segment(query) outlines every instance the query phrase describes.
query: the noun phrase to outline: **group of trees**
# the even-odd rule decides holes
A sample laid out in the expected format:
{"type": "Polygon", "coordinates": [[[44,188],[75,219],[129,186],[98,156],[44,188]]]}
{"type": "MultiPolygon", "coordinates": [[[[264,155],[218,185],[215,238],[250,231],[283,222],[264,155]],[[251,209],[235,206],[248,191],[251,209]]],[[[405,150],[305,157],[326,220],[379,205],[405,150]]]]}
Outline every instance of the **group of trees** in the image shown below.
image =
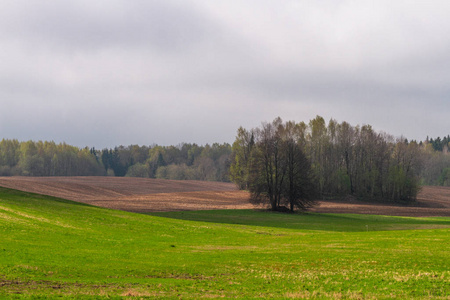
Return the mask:
{"type": "MultiPolygon", "coordinates": [[[[428,142],[419,143],[402,138],[395,138],[388,134],[375,132],[370,125],[352,126],[346,122],[339,123],[332,119],[327,125],[323,118],[319,116],[307,123],[283,122],[279,117],[271,123],[264,123],[261,127],[248,130],[241,127],[233,144],[230,171],[231,178],[241,188],[250,190],[253,199],[267,200],[275,210],[287,203],[291,207],[296,206],[300,208],[309,204],[315,191],[321,198],[351,195],[362,198],[381,199],[395,201],[415,201],[428,163],[434,161],[441,162],[449,157],[444,154],[435,152],[428,142]],[[299,193],[294,197],[290,195],[292,186],[299,193]],[[292,170],[298,177],[292,181],[292,170]],[[296,199],[293,203],[291,197],[296,199]]],[[[441,180],[450,180],[450,171],[448,176],[441,180]]],[[[427,178],[433,178],[434,174],[429,174],[427,178]]]]}
{"type": "Polygon", "coordinates": [[[232,163],[230,167],[230,177],[240,188],[249,190],[251,194],[251,200],[255,203],[268,202],[273,210],[288,209],[294,211],[294,207],[305,209],[312,203],[317,191],[313,173],[309,162],[304,153],[304,142],[301,136],[302,133],[299,126],[293,122],[282,123],[282,119],[278,118],[271,123],[265,123],[260,127],[248,131],[241,127],[238,131],[238,135],[233,145],[232,163]]]}
{"type": "Polygon", "coordinates": [[[24,142],[20,142],[16,140],[7,140],[3,139],[0,143],[0,176],[20,175],[31,176],[67,176],[90,175],[103,175],[103,169],[96,156],[87,148],[80,149],[63,143],[58,145],[53,142],[36,142],[30,141],[24,142]]]}
{"type": "Polygon", "coordinates": [[[429,185],[450,186],[450,154],[448,150],[449,145],[448,143],[442,147],[442,150],[437,150],[433,144],[425,142],[423,145],[424,157],[424,166],[421,173],[422,183],[425,185],[429,185]]]}
{"type": "Polygon", "coordinates": [[[450,140],[450,135],[446,135],[448,136],[441,139],[440,137],[435,138],[435,139],[427,137],[426,142],[428,144],[430,144],[433,149],[434,150],[440,152],[448,152],[449,148],[450,140]]]}
{"type": "Polygon", "coordinates": [[[178,146],[145,146],[131,145],[127,147],[122,146],[111,149],[97,150],[93,148],[80,148],[68,145],[64,143],[58,144],[51,142],[34,141],[20,142],[16,140],[3,139],[0,143],[0,176],[22,175],[27,176],[120,176],[175,179],[184,179],[218,181],[229,181],[228,171],[231,148],[229,144],[216,144],[201,146],[194,144],[182,144],[178,146]]]}

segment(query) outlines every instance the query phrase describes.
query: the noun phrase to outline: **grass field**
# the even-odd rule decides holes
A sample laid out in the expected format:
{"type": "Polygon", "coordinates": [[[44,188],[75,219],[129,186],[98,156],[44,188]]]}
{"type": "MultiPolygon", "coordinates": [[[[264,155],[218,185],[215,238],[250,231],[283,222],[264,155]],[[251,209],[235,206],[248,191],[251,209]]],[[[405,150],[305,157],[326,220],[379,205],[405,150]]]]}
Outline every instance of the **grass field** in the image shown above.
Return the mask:
{"type": "Polygon", "coordinates": [[[143,298],[147,297],[188,298],[212,298],[216,297],[239,298],[338,298],[367,299],[400,298],[450,299],[450,217],[414,218],[342,214],[298,214],[288,215],[263,211],[242,210],[187,212],[166,212],[147,215],[104,209],[60,199],[0,188],[0,298],[47,298],[51,297],[106,298],[143,298]]]}

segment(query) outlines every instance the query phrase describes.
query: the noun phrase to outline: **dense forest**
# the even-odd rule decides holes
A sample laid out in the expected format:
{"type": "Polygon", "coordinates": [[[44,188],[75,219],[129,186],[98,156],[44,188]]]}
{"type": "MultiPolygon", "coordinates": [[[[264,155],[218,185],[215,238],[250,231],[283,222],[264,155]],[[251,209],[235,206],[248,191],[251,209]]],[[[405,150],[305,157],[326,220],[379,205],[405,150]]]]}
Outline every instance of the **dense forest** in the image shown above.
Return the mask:
{"type": "MultiPolygon", "coordinates": [[[[345,122],[339,123],[332,119],[327,124],[322,117],[318,117],[308,123],[295,123],[298,133],[298,141],[316,176],[320,191],[324,195],[329,195],[351,193],[359,195],[382,196],[384,197],[398,193],[398,183],[407,180],[413,180],[415,184],[450,186],[450,159],[449,148],[450,136],[442,138],[426,138],[424,142],[409,141],[404,138],[395,138],[385,133],[374,131],[370,125],[352,126],[345,122]]],[[[23,141],[4,139],[0,142],[0,176],[123,176],[174,179],[186,179],[216,181],[236,181],[242,186],[242,180],[238,174],[236,163],[243,164],[245,160],[241,155],[249,155],[241,147],[249,147],[253,129],[248,130],[240,128],[233,147],[226,143],[222,144],[202,145],[184,143],[176,146],[144,146],[132,145],[100,150],[92,148],[80,148],[63,143],[57,144],[51,141],[23,141]]]]}
{"type": "Polygon", "coordinates": [[[228,171],[231,148],[229,144],[216,144],[201,146],[194,144],[182,144],[178,146],[145,146],[131,145],[127,147],[122,146],[111,149],[97,150],[93,148],[79,148],[62,143],[35,141],[20,142],[16,140],[9,140],[3,139],[0,143],[0,176],[121,176],[189,180],[229,181],[228,171]]]}

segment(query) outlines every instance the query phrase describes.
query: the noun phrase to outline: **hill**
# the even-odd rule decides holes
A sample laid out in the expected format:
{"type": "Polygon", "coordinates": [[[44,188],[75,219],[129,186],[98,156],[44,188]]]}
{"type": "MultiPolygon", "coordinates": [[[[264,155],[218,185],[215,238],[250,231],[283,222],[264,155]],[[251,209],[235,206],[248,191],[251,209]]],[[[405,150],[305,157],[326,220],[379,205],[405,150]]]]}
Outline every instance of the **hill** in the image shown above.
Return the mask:
{"type": "Polygon", "coordinates": [[[450,274],[448,270],[450,234],[450,218],[408,218],[364,215],[302,214],[288,215],[264,211],[236,210],[155,213],[165,218],[101,208],[61,199],[0,188],[0,299],[23,299],[74,298],[98,299],[141,298],[145,297],[194,299],[223,297],[247,299],[251,298],[384,299],[390,298],[411,299],[417,298],[442,299],[448,298],[450,274]],[[179,220],[188,215],[189,220],[179,220]]]}

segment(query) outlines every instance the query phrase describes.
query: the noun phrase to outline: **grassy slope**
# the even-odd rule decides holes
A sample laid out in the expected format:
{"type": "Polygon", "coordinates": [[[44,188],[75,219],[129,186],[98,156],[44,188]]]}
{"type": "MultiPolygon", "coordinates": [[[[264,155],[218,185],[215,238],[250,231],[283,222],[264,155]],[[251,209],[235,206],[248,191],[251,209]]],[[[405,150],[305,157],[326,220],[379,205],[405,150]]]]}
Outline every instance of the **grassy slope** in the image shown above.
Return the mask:
{"type": "Polygon", "coordinates": [[[253,211],[211,211],[157,214],[167,218],[107,210],[49,197],[29,194],[0,188],[0,297],[30,297],[56,295],[95,297],[120,295],[194,298],[219,296],[241,297],[394,298],[430,297],[447,299],[450,291],[450,218],[407,218],[372,216],[307,214],[301,215],[286,215],[253,211]],[[182,219],[207,221],[189,221],[182,219]]]}

